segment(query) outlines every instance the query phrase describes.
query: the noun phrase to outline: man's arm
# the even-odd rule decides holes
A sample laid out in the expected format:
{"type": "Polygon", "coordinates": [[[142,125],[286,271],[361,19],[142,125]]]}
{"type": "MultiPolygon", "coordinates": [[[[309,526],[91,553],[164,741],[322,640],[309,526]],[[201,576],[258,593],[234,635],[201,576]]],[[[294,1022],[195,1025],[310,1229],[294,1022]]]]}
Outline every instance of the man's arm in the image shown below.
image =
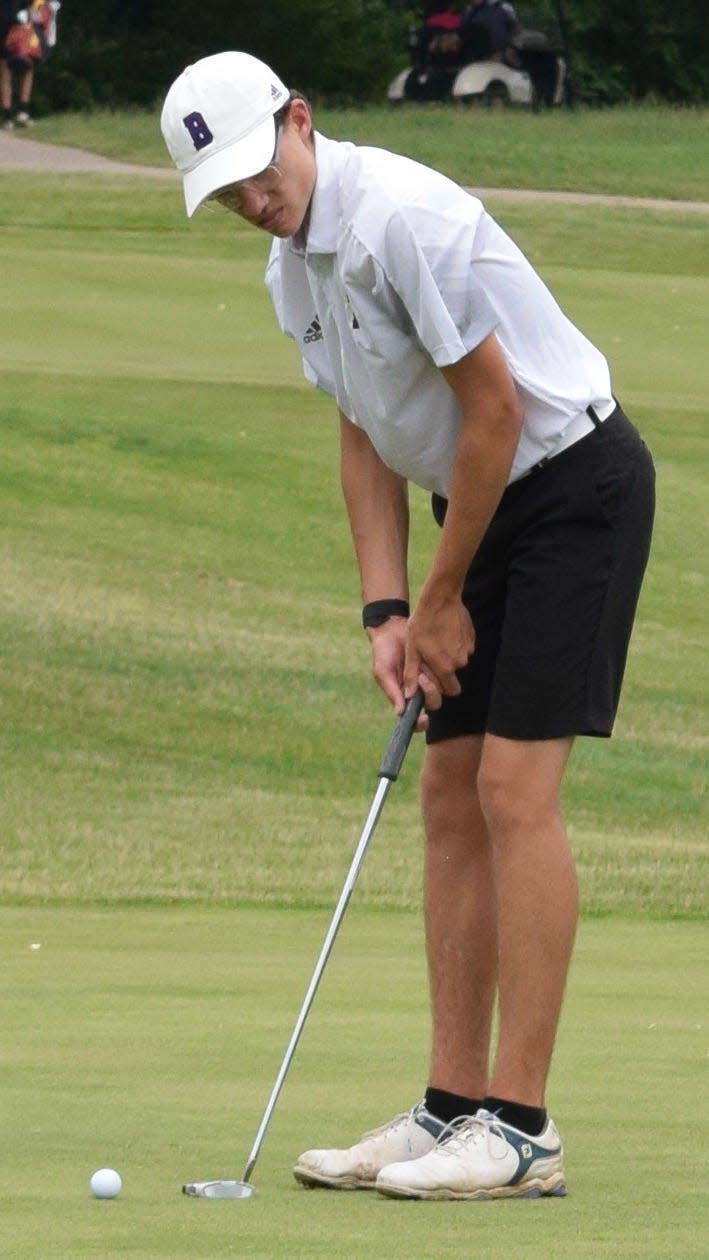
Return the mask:
{"type": "Polygon", "coordinates": [[[408,698],[420,686],[424,693],[427,708],[439,707],[442,694],[455,695],[461,690],[455,671],[463,667],[474,648],[474,630],[461,600],[464,577],[503,493],[517,445],[522,421],[522,411],[513,381],[496,338],[493,333],[474,350],[442,372],[461,405],[463,416],[455,453],[446,519],[432,563],[408,627],[403,689],[408,698]]]}
{"type": "MultiPolygon", "coordinates": [[[[359,570],[363,603],[384,599],[408,599],[407,553],[408,545],[408,493],[406,480],[383,464],[366,434],[340,413],[341,441],[341,481],[359,570]]],[[[407,620],[395,616],[381,626],[367,631],[372,651],[372,666],[374,677],[397,711],[403,711],[403,675],[407,620]]]]}

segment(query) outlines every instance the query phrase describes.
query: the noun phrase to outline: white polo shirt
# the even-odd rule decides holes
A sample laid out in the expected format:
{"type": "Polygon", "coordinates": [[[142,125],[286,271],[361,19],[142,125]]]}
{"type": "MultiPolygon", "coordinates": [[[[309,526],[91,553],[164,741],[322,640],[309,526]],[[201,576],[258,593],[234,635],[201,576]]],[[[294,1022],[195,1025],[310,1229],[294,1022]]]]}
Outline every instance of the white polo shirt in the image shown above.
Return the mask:
{"type": "Polygon", "coordinates": [[[439,369],[460,360],[494,331],[517,388],[525,417],[509,480],[515,480],[556,447],[567,425],[591,404],[604,416],[613,406],[608,366],[603,356],[569,321],[523,254],[474,197],[444,176],[412,160],[379,149],[332,141],[315,133],[317,176],[304,248],[297,237],[274,240],[265,277],[282,330],[300,346],[306,378],[333,397],[346,416],[365,431],[385,464],[425,489],[447,496],[462,408],[439,369]]]}

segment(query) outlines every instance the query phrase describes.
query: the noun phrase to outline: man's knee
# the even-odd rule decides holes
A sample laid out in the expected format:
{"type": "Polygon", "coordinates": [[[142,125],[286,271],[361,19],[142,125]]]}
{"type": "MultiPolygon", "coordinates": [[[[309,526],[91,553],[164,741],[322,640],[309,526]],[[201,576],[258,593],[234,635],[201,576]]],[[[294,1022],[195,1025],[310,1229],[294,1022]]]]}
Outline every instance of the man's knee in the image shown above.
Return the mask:
{"type": "Polygon", "coordinates": [[[507,768],[490,757],[481,764],[478,776],[477,787],[481,810],[489,831],[493,835],[507,831],[520,824],[524,817],[528,817],[526,798],[527,788],[524,782],[512,777],[507,768]]]}
{"type": "Polygon", "coordinates": [[[464,737],[459,739],[444,741],[427,747],[421,778],[422,806],[429,838],[438,831],[457,827],[462,816],[480,812],[477,796],[477,777],[479,768],[482,742],[478,737],[464,737]]]}
{"type": "Polygon", "coordinates": [[[477,778],[477,789],[481,810],[491,835],[504,834],[519,828],[529,830],[544,825],[560,813],[559,797],[561,781],[571,744],[571,740],[539,741],[511,741],[496,737],[486,737],[477,778]]]}

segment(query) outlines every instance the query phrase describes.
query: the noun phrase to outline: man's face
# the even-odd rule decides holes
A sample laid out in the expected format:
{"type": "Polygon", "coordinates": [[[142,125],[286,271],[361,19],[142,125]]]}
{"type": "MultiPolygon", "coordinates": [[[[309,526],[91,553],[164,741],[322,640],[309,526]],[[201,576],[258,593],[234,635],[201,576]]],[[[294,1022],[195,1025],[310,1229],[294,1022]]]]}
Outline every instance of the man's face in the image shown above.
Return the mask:
{"type": "Polygon", "coordinates": [[[316,168],[311,132],[312,124],[306,103],[297,99],[291,103],[287,116],[280,126],[273,161],[264,171],[249,179],[236,183],[219,191],[210,198],[250,223],[276,237],[290,237],[302,228],[307,215],[315,182],[316,168]]]}

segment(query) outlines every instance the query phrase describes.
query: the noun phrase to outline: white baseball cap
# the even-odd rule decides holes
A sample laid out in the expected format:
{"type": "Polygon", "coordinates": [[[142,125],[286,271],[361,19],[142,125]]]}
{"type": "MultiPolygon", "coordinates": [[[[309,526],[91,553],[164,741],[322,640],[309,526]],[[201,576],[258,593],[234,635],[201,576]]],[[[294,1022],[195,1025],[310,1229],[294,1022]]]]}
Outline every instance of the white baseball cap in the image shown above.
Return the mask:
{"type": "Polygon", "coordinates": [[[229,51],[204,58],[187,67],[169,88],[162,111],[161,128],[168,150],[182,175],[187,216],[191,217],[200,204],[215,191],[237,181],[250,178],[265,169],[272,160],[276,142],[275,114],[289,101],[289,93],[281,81],[266,64],[246,53],[229,51]]]}

